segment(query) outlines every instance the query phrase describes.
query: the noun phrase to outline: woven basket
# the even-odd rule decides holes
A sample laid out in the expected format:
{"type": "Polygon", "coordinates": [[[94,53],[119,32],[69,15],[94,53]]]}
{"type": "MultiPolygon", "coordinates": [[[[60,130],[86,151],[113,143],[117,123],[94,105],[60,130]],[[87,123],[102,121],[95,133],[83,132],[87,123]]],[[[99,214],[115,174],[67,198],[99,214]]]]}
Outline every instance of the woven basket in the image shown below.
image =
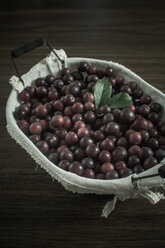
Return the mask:
{"type": "MultiPolygon", "coordinates": [[[[84,193],[104,194],[115,195],[114,200],[106,204],[101,215],[107,217],[110,212],[114,209],[117,198],[123,201],[129,198],[133,198],[133,199],[141,197],[147,198],[153,204],[157,203],[160,199],[164,199],[164,196],[156,191],[159,186],[164,188],[165,184],[165,180],[159,177],[154,177],[132,183],[132,177],[136,177],[138,175],[134,174],[126,178],[113,180],[97,180],[84,178],[63,170],[58,167],[46,158],[29,139],[19,128],[13,115],[15,108],[20,105],[17,99],[17,95],[24,87],[18,77],[12,76],[9,81],[13,88],[7,102],[6,109],[7,129],[12,138],[23,148],[29,153],[32,158],[54,178],[60,182],[66,189],[73,192],[84,193]]],[[[92,65],[96,65],[97,69],[102,69],[110,65],[118,75],[119,74],[125,78],[125,82],[131,81],[136,81],[138,85],[142,88],[144,92],[152,97],[152,101],[159,102],[164,108],[165,99],[165,95],[157,89],[150,85],[130,70],[120,64],[112,62],[87,58],[68,58],[63,50],[54,50],[60,58],[64,60],[66,65],[72,70],[76,69],[78,62],[85,61],[92,65]]],[[[37,77],[44,77],[49,74],[58,75],[61,68],[61,62],[56,58],[52,52],[49,55],[33,67],[25,74],[22,77],[25,83],[25,87],[31,85],[37,77]]],[[[157,172],[158,168],[165,162],[164,158],[161,163],[142,173],[139,175],[149,175],[157,172]]],[[[162,112],[162,119],[165,119],[165,107],[162,112]]]]}

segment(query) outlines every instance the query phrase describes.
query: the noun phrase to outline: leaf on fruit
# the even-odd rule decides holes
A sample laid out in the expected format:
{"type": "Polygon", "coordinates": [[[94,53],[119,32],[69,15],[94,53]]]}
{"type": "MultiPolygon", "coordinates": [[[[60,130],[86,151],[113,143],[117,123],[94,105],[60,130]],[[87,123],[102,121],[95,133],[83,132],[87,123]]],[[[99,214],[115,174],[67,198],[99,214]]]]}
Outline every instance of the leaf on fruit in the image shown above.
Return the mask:
{"type": "Polygon", "coordinates": [[[121,93],[116,94],[109,99],[109,101],[108,105],[112,108],[124,108],[130,106],[132,103],[132,98],[129,94],[125,92],[121,92],[121,93]]]}
{"type": "Polygon", "coordinates": [[[105,79],[101,80],[98,80],[95,85],[94,90],[94,92],[95,106],[97,110],[100,106],[105,105],[109,103],[109,101],[112,91],[112,86],[108,80],[104,80],[105,79]]]}

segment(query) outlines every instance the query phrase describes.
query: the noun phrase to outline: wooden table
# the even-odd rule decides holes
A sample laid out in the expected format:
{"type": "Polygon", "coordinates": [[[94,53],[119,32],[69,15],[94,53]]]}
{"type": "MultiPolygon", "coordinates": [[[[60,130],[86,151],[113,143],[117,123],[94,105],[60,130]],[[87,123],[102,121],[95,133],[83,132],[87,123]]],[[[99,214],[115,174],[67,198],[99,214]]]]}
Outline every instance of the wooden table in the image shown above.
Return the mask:
{"type": "MultiPolygon", "coordinates": [[[[52,181],[51,177],[33,161],[23,149],[11,139],[6,130],[5,105],[11,89],[8,80],[15,72],[11,62],[9,54],[11,49],[21,46],[28,41],[32,41],[37,38],[44,37],[57,49],[63,48],[69,56],[80,56],[111,60],[123,64],[138,74],[152,85],[165,92],[165,17],[164,13],[165,7],[165,1],[144,1],[118,0],[114,1],[100,0],[66,1],[62,0],[48,1],[18,1],[0,1],[0,29],[1,33],[0,46],[1,87],[0,92],[0,165],[0,248],[43,248],[62,247],[70,248],[93,247],[97,248],[118,247],[165,247],[165,202],[163,201],[154,206],[145,200],[128,200],[124,202],[118,202],[115,210],[108,219],[100,218],[102,207],[110,198],[106,196],[84,195],[74,194],[67,191],[56,181],[52,181]]],[[[47,48],[43,47],[19,58],[17,62],[21,73],[28,71],[31,67],[48,53],[47,48]]]]}

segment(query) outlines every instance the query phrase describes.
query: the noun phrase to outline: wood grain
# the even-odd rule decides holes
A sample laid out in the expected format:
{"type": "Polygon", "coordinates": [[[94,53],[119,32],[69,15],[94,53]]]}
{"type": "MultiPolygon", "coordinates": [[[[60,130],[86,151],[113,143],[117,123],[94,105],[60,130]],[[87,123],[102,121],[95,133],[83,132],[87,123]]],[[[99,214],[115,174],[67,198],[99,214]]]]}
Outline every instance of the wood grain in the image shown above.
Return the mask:
{"type": "MultiPolygon", "coordinates": [[[[69,56],[88,57],[111,60],[123,64],[138,74],[152,85],[165,92],[164,76],[165,58],[165,1],[142,1],[120,0],[112,1],[104,0],[78,1],[74,0],[68,1],[61,0],[9,1],[0,1],[0,30],[1,34],[0,45],[0,59],[1,79],[0,102],[0,200],[0,248],[22,248],[31,247],[40,248],[65,247],[69,248],[94,247],[104,248],[111,247],[165,247],[164,233],[165,229],[165,217],[163,201],[154,206],[144,200],[130,200],[117,203],[116,209],[108,219],[100,218],[102,207],[111,198],[107,196],[83,195],[68,192],[56,181],[52,181],[51,177],[33,161],[25,151],[11,139],[6,130],[5,105],[11,89],[8,83],[9,79],[15,72],[10,60],[9,54],[11,50],[37,38],[44,37],[57,49],[63,48],[69,56]]],[[[28,71],[33,65],[47,54],[48,50],[44,47],[17,59],[21,73],[28,71]]]]}

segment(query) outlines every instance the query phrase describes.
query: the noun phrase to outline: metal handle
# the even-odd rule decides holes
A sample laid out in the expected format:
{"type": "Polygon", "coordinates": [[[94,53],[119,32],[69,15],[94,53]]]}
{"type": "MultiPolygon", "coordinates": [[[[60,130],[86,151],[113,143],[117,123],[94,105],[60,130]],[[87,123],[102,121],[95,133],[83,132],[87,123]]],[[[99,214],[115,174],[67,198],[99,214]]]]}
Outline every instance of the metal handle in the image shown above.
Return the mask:
{"type": "Polygon", "coordinates": [[[162,165],[162,166],[158,168],[158,173],[145,176],[138,177],[134,178],[136,177],[132,177],[132,181],[136,181],[142,179],[153,177],[160,176],[161,178],[165,178],[165,164],[162,165]]]}
{"type": "Polygon", "coordinates": [[[15,61],[15,59],[24,54],[25,53],[26,53],[33,50],[38,47],[45,45],[49,46],[48,47],[61,62],[63,64],[64,62],[53,49],[49,43],[48,43],[46,39],[42,38],[41,38],[39,39],[38,39],[30,43],[28,43],[21,47],[15,49],[11,51],[11,59],[18,76],[20,80],[23,84],[25,86],[23,79],[22,79],[16,64],[15,61]]]}

